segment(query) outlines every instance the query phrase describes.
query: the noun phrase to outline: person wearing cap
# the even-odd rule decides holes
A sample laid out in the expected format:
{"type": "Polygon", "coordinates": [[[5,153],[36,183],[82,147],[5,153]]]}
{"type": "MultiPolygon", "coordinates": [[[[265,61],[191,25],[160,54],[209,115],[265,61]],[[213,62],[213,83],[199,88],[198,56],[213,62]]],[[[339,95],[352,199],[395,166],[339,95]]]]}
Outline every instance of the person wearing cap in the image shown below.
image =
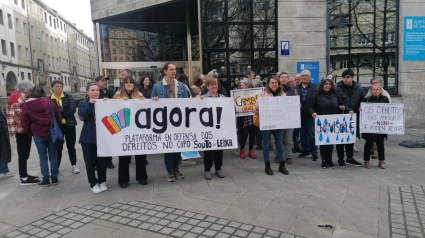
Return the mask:
{"type": "MultiPolygon", "coordinates": [[[[105,76],[101,75],[100,75],[95,78],[95,83],[99,88],[99,99],[103,99],[105,98],[112,99],[114,95],[114,91],[113,93],[112,91],[107,89],[106,84],[107,86],[107,79],[105,76]]],[[[112,161],[112,157],[105,157],[105,159],[109,161],[107,167],[107,168],[112,169],[116,168],[115,167],[112,161]]]]}

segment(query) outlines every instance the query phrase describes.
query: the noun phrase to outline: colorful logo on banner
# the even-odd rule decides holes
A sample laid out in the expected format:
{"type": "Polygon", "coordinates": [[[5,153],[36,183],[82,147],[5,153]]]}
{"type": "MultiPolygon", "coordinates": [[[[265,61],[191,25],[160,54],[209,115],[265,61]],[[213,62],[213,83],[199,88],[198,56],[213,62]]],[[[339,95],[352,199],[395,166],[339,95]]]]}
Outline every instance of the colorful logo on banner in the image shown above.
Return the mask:
{"type": "Polygon", "coordinates": [[[356,135],[356,131],[349,127],[351,126],[346,122],[353,122],[353,115],[349,115],[349,117],[344,115],[341,120],[341,122],[338,118],[335,122],[330,122],[326,117],[323,122],[322,122],[319,117],[316,122],[317,127],[320,132],[318,140],[321,142],[325,142],[329,144],[333,142],[329,135],[335,133],[336,135],[335,141],[342,143],[350,143],[356,135]],[[344,136],[347,135],[346,137],[344,136]]]}
{"type": "Polygon", "coordinates": [[[130,115],[131,111],[129,108],[125,108],[120,110],[116,113],[114,113],[110,116],[106,116],[101,120],[102,122],[111,134],[112,135],[113,135],[119,132],[130,125],[130,115]]]}

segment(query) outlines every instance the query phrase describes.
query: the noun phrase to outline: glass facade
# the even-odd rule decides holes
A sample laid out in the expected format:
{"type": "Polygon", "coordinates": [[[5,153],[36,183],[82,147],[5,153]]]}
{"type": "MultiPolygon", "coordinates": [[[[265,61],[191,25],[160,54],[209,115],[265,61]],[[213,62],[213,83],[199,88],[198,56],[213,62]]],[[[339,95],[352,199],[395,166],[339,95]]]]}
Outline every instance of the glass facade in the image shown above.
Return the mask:
{"type": "MultiPolygon", "coordinates": [[[[349,17],[350,21],[353,25],[344,36],[339,37],[331,33],[330,39],[331,51],[331,73],[341,76],[343,70],[350,68],[356,73],[357,80],[364,88],[368,88],[372,77],[376,77],[381,78],[385,89],[392,95],[398,94],[398,48],[399,42],[396,36],[398,36],[398,12],[399,0],[346,0],[342,2],[341,11],[350,13],[349,17]]],[[[328,0],[329,7],[331,7],[341,3],[340,1],[328,0]]]]}
{"type": "Polygon", "coordinates": [[[277,51],[277,0],[202,0],[201,4],[202,34],[203,72],[207,73],[213,69],[218,69],[220,80],[227,89],[231,89],[233,78],[243,76],[247,70],[252,70],[263,77],[274,75],[277,71],[278,64],[277,51]]]}

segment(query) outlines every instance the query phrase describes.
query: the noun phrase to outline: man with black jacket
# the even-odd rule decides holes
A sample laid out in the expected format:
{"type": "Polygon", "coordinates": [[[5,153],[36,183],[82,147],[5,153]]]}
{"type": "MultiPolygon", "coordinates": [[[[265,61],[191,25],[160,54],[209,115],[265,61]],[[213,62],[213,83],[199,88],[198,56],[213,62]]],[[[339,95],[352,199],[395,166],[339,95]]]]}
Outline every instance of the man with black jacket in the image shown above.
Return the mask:
{"type": "MultiPolygon", "coordinates": [[[[107,86],[107,81],[105,77],[102,75],[100,75],[95,78],[95,82],[96,84],[99,88],[99,99],[107,98],[112,99],[114,95],[114,93],[110,90],[107,89],[106,84],[107,86]]],[[[115,168],[115,167],[112,161],[112,157],[105,157],[105,159],[109,160],[107,167],[107,168],[111,169],[115,168]]]]}
{"type": "Polygon", "coordinates": [[[316,161],[318,157],[317,147],[315,144],[315,139],[314,124],[315,120],[312,116],[309,111],[309,101],[311,96],[315,95],[316,91],[317,85],[310,81],[311,77],[311,72],[308,70],[303,70],[301,73],[301,83],[295,87],[299,96],[300,94],[301,108],[301,140],[302,152],[299,156],[300,158],[304,157],[308,157],[312,156],[312,160],[316,161]]]}
{"type": "MultiPolygon", "coordinates": [[[[350,111],[357,113],[357,136],[359,136],[359,110],[361,102],[364,102],[365,98],[363,90],[359,84],[353,81],[354,73],[352,70],[348,69],[342,73],[343,80],[338,83],[336,89],[338,95],[345,104],[346,108],[350,111]]],[[[362,164],[354,159],[353,156],[354,144],[343,144],[339,145],[336,145],[337,152],[339,160],[338,161],[338,165],[341,167],[345,166],[345,163],[350,164],[356,166],[362,166],[362,164]],[[344,148],[347,158],[344,164],[344,148]]]]}
{"type": "MultiPolygon", "coordinates": [[[[60,128],[63,134],[65,139],[69,157],[72,167],[72,173],[77,174],[81,172],[76,166],[76,160],[77,162],[75,145],[76,141],[76,127],[77,123],[74,115],[76,111],[76,106],[73,97],[69,94],[63,91],[63,82],[58,80],[54,80],[51,84],[52,93],[50,98],[54,103],[58,105],[62,118],[60,128]]],[[[63,147],[63,142],[57,142],[57,148],[58,170],[61,162],[63,147]]]]}

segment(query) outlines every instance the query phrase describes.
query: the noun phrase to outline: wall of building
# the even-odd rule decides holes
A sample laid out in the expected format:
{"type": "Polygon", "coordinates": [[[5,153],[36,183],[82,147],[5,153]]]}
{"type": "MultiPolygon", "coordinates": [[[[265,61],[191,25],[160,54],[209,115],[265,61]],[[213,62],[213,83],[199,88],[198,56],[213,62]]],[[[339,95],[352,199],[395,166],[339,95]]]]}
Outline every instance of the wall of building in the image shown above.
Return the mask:
{"type": "Polygon", "coordinates": [[[401,0],[400,3],[399,39],[400,43],[399,56],[399,69],[400,81],[399,90],[401,97],[395,99],[392,101],[404,103],[407,111],[406,116],[406,126],[411,127],[425,127],[425,120],[423,119],[425,114],[425,94],[423,93],[425,86],[425,61],[403,61],[403,47],[404,19],[405,16],[425,16],[425,0],[417,0],[413,1],[409,0],[401,0]]]}
{"type": "Polygon", "coordinates": [[[95,72],[95,66],[97,58],[93,49],[94,44],[92,39],[86,35],[73,24],[58,13],[45,5],[42,1],[36,0],[19,0],[16,5],[14,0],[4,0],[0,2],[0,8],[3,14],[3,24],[0,24],[0,65],[0,96],[6,96],[7,92],[6,88],[13,88],[13,85],[23,79],[30,79],[36,84],[45,85],[45,89],[50,93],[50,82],[55,79],[64,81],[64,91],[78,92],[82,83],[80,81],[86,82],[92,78],[95,72]],[[17,81],[7,83],[6,79],[9,72],[13,72],[17,81]],[[1,47],[1,40],[4,40],[6,49],[3,54],[1,47]],[[12,22],[12,28],[9,27],[8,18],[9,14],[12,22]],[[70,78],[74,73],[74,67],[76,70],[76,77],[70,78]],[[14,57],[11,48],[11,42],[14,47],[14,57]],[[70,38],[71,34],[78,35],[70,38]]]}
{"type": "Polygon", "coordinates": [[[327,1],[323,0],[316,1],[298,0],[278,0],[278,32],[279,62],[279,71],[285,71],[292,75],[296,73],[297,66],[297,62],[302,61],[320,61],[320,74],[321,76],[326,74],[326,5],[327,1]],[[280,56],[280,40],[286,40],[290,41],[290,56],[280,56]]]}

